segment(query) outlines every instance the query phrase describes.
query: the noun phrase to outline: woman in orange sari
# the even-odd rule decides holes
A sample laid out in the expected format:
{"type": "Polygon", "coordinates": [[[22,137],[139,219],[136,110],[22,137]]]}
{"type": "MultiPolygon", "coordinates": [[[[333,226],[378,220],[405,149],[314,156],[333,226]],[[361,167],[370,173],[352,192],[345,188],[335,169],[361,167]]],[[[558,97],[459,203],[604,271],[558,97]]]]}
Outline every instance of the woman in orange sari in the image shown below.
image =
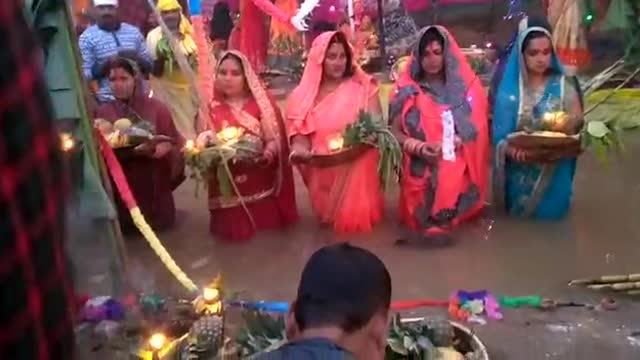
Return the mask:
{"type": "Polygon", "coordinates": [[[400,208],[401,220],[411,231],[411,236],[401,239],[402,243],[416,238],[442,245],[450,242],[448,230],[482,211],[487,194],[489,145],[488,134],[488,102],[480,80],[474,73],[454,39],[447,30],[439,26],[432,26],[422,30],[410,63],[397,83],[397,91],[390,108],[393,130],[404,151],[401,185],[400,208]]]}
{"type": "Polygon", "coordinates": [[[217,177],[212,177],[209,186],[210,232],[224,240],[237,241],[248,240],[259,230],[285,227],[296,222],[298,218],[292,170],[287,161],[289,150],[284,126],[279,108],[269,96],[253,70],[247,58],[239,52],[229,51],[222,55],[216,67],[216,74],[214,95],[210,107],[213,128],[218,131],[231,126],[243,129],[245,136],[249,135],[261,143],[264,150],[261,158],[254,161],[241,161],[229,164],[233,181],[238,189],[246,208],[237,194],[230,198],[221,195],[217,177]]]}
{"type": "Polygon", "coordinates": [[[342,32],[325,32],[316,38],[312,45],[301,82],[288,99],[287,115],[292,145],[291,161],[300,162],[299,168],[309,192],[313,209],[322,223],[332,224],[335,230],[342,232],[369,231],[383,216],[383,196],[377,172],[378,154],[376,149],[370,149],[353,162],[324,168],[315,167],[304,163],[314,154],[325,154],[329,152],[329,140],[341,135],[346,126],[356,121],[360,110],[365,110],[372,113],[380,113],[377,84],[373,78],[365,73],[356,65],[351,48],[342,32]]]}

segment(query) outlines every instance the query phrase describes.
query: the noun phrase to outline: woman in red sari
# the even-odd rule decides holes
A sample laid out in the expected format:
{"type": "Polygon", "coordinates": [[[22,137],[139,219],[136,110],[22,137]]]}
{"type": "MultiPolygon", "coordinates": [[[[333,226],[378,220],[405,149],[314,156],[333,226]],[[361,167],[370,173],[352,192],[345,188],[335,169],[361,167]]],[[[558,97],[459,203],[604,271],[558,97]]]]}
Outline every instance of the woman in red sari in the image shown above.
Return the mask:
{"type": "MultiPolygon", "coordinates": [[[[183,145],[183,140],[177,131],[168,108],[158,100],[144,96],[135,66],[126,59],[116,59],[110,64],[109,80],[116,100],[102,104],[96,109],[95,118],[114,122],[122,118],[128,118],[134,125],[138,122],[149,122],[155,129],[155,135],[162,135],[173,140],[147,143],[134,148],[133,154],[118,157],[132,192],[144,216],[155,230],[167,229],[174,224],[176,209],[172,193],[184,180],[184,162],[180,150],[183,145]]],[[[120,224],[124,231],[129,231],[135,228],[128,210],[120,200],[116,198],[120,224]]]]}
{"type": "Polygon", "coordinates": [[[292,145],[291,160],[300,162],[299,168],[306,184],[314,211],[322,223],[331,224],[338,232],[367,232],[382,219],[383,211],[383,196],[377,171],[378,153],[376,149],[369,149],[355,161],[330,167],[317,167],[304,163],[314,154],[326,154],[330,152],[329,145],[331,138],[342,135],[347,125],[357,122],[359,111],[364,110],[373,114],[381,114],[377,82],[370,76],[364,73],[355,63],[352,50],[343,32],[325,32],[314,40],[300,84],[292,93],[288,100],[287,114],[292,145]]]}
{"type": "Polygon", "coordinates": [[[404,151],[403,168],[401,182],[400,211],[402,222],[412,230],[412,236],[402,239],[402,243],[414,237],[443,245],[450,241],[448,230],[482,211],[487,194],[489,145],[488,134],[488,102],[480,80],[475,74],[453,38],[447,30],[438,25],[423,29],[409,65],[397,83],[397,89],[390,108],[393,130],[404,151]]]}
{"type": "Polygon", "coordinates": [[[287,161],[289,150],[280,110],[269,96],[253,70],[247,58],[239,52],[229,51],[222,56],[216,68],[215,92],[210,107],[213,128],[218,131],[231,126],[243,129],[245,134],[255,137],[264,144],[263,156],[255,162],[243,162],[229,163],[232,178],[244,201],[245,208],[236,193],[230,198],[221,196],[217,177],[212,177],[209,186],[210,229],[213,234],[225,240],[238,241],[250,239],[259,230],[285,227],[296,222],[298,218],[292,170],[287,161]]]}

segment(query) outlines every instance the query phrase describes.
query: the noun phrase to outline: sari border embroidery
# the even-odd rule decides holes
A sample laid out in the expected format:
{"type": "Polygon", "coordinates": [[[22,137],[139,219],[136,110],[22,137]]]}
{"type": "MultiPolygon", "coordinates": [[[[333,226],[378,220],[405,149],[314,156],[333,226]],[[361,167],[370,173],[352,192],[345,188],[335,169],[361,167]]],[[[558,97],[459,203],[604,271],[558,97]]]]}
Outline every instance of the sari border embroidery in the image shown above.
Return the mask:
{"type": "Polygon", "coordinates": [[[231,208],[235,207],[240,206],[242,202],[249,203],[253,203],[262,200],[271,196],[276,193],[276,189],[274,186],[273,188],[263,191],[253,195],[240,197],[236,196],[232,197],[222,197],[222,196],[209,199],[209,208],[210,210],[231,208]]]}

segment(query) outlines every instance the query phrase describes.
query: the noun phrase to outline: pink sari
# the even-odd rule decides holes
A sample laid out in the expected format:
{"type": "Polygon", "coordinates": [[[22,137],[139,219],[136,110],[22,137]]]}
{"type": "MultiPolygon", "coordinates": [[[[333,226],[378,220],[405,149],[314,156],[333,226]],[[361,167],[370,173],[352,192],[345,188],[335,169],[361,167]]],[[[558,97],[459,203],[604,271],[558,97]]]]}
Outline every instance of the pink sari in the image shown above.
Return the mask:
{"type": "MultiPolygon", "coordinates": [[[[317,37],[313,43],[301,82],[288,99],[287,113],[289,129],[289,136],[300,135],[308,135],[313,153],[328,153],[328,138],[341,134],[347,125],[356,122],[359,110],[367,108],[370,99],[378,95],[378,87],[374,79],[355,65],[355,74],[346,80],[333,92],[319,102],[315,100],[321,84],[323,60],[329,44],[336,32],[326,32],[317,37]]],[[[322,223],[332,224],[335,230],[341,232],[370,231],[375,224],[381,220],[383,213],[383,196],[377,172],[378,152],[372,148],[354,162],[327,168],[321,168],[305,165],[299,167],[308,189],[314,211],[322,223]]]]}
{"type": "Polygon", "coordinates": [[[252,97],[241,110],[234,109],[226,103],[221,93],[215,92],[210,105],[210,114],[213,128],[218,131],[227,126],[242,127],[245,131],[245,135],[255,136],[263,141],[265,145],[270,140],[275,139],[278,144],[278,156],[272,164],[263,163],[243,162],[229,163],[233,179],[253,219],[254,225],[237,195],[230,198],[221,196],[216,176],[211,178],[209,188],[210,232],[224,240],[237,241],[247,240],[254,236],[257,230],[283,228],[296,222],[298,218],[292,169],[287,160],[289,149],[282,117],[278,107],[271,99],[251,68],[248,59],[238,52],[231,51],[222,55],[218,64],[228,56],[234,55],[241,60],[248,87],[251,89],[252,97]]]}
{"type": "MultiPolygon", "coordinates": [[[[430,164],[421,158],[408,153],[404,155],[401,181],[400,212],[402,222],[413,230],[426,236],[440,234],[476,215],[483,209],[488,189],[488,171],[487,164],[489,157],[488,118],[488,100],[483,88],[454,39],[444,27],[435,26],[445,40],[444,52],[446,85],[438,88],[421,80],[419,76],[421,64],[416,59],[420,52],[416,47],[410,63],[397,83],[396,95],[390,106],[390,118],[400,118],[402,132],[408,137],[431,143],[443,143],[444,120],[442,114],[446,111],[451,111],[456,134],[462,141],[461,148],[455,151],[455,160],[440,159],[436,164],[430,164]]],[[[430,27],[421,30],[420,39],[430,27]]]]}

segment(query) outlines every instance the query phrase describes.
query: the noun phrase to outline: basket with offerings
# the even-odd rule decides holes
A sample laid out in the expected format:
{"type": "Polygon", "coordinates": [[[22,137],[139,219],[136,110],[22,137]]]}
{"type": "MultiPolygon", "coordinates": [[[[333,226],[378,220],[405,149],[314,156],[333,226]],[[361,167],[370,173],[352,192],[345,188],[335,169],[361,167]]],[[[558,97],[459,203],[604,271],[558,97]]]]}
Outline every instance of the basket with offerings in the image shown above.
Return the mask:
{"type": "Polygon", "coordinates": [[[322,154],[313,154],[309,162],[310,166],[323,167],[331,167],[350,163],[354,161],[371,148],[377,148],[379,155],[378,172],[384,187],[391,180],[396,179],[399,172],[402,156],[401,146],[390,131],[388,126],[381,117],[375,117],[366,111],[361,111],[356,122],[346,127],[343,133],[327,139],[329,152],[322,154]]]}
{"type": "Polygon", "coordinates": [[[258,137],[245,131],[240,127],[229,126],[217,132],[209,130],[200,133],[195,141],[188,141],[184,150],[185,162],[191,173],[191,178],[206,185],[211,181],[217,188],[214,192],[219,191],[220,197],[229,197],[233,195],[235,187],[245,182],[244,176],[236,174],[238,169],[245,168],[255,170],[263,159],[262,155],[265,143],[258,137]],[[234,167],[233,175],[230,166],[234,167]]]}

